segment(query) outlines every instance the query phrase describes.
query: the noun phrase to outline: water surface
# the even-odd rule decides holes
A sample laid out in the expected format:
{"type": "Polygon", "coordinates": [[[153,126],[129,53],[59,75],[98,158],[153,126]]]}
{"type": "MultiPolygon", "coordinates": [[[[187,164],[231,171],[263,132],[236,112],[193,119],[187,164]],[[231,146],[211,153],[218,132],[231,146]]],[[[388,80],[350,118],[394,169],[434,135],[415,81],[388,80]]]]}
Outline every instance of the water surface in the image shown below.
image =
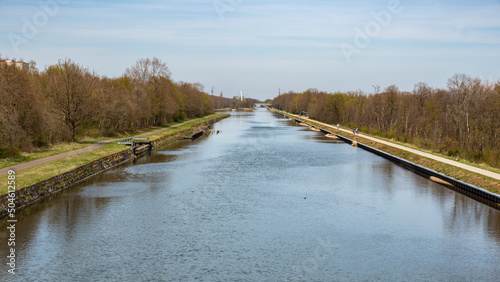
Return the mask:
{"type": "MultiPolygon", "coordinates": [[[[327,138],[285,119],[275,117],[264,109],[251,113],[235,113],[215,126],[221,133],[203,137],[193,142],[175,142],[140,159],[136,163],[117,167],[81,185],[58,194],[18,214],[17,237],[18,268],[16,280],[69,281],[149,281],[154,280],[177,281],[320,281],[369,280],[496,281],[500,275],[500,212],[410,172],[376,155],[327,138]]],[[[7,233],[2,226],[0,250],[4,259],[7,253],[7,233]]],[[[8,278],[3,264],[0,280],[8,278]]]]}

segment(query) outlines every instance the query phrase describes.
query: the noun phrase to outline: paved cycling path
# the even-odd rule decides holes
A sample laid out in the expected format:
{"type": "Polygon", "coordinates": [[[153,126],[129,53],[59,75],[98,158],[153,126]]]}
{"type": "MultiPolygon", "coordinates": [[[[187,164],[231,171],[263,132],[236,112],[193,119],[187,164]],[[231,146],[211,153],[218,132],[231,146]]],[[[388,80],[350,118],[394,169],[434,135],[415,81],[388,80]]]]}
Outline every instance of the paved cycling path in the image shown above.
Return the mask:
{"type": "Polygon", "coordinates": [[[201,117],[196,119],[190,120],[177,124],[164,128],[159,129],[131,137],[114,139],[106,140],[97,142],[87,147],[80,149],[63,153],[48,157],[39,159],[2,169],[0,169],[0,176],[7,174],[9,170],[19,171],[25,169],[29,168],[52,161],[66,157],[71,156],[85,152],[88,152],[99,148],[111,142],[123,140],[131,138],[136,138],[143,137],[155,134],[163,131],[169,129],[173,128],[178,127],[187,123],[195,121],[202,119],[201,117]]]}
{"type": "MultiPolygon", "coordinates": [[[[378,143],[379,143],[402,150],[431,159],[444,163],[457,167],[479,174],[498,180],[500,180],[500,174],[490,171],[465,164],[452,160],[421,151],[404,146],[369,136],[362,134],[357,134],[355,135],[378,143]]],[[[324,129],[328,129],[328,128],[337,130],[348,133],[353,134],[352,131],[340,128],[338,130],[335,126],[314,120],[310,120],[313,122],[321,125],[325,127],[324,129]]],[[[286,115],[292,116],[304,120],[308,120],[299,116],[287,113],[286,115]]]]}

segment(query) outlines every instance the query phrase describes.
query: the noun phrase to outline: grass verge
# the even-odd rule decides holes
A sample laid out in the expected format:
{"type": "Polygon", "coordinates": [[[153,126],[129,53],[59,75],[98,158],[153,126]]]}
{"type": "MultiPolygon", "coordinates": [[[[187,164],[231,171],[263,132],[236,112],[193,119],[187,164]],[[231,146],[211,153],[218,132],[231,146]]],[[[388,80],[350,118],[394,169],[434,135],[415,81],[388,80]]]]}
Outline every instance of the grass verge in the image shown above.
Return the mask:
{"type": "MultiPolygon", "coordinates": [[[[427,158],[399,149],[385,145],[360,137],[357,135],[347,133],[336,130],[332,124],[328,130],[356,141],[396,156],[410,161],[462,181],[485,189],[494,193],[500,194],[500,181],[460,168],[427,158]]],[[[298,118],[297,119],[302,120],[319,127],[325,127],[310,119],[298,118]]],[[[474,166],[480,168],[496,172],[497,170],[484,166],[474,164],[474,166]]],[[[408,144],[398,144],[421,151],[424,151],[413,146],[408,146],[408,144]]],[[[450,158],[449,157],[433,153],[434,155],[446,158],[450,158]]],[[[281,111],[276,111],[288,116],[289,113],[281,111]]]]}
{"type": "Polygon", "coordinates": [[[209,116],[198,119],[184,124],[174,128],[169,128],[161,132],[149,135],[147,137],[151,138],[151,140],[156,140],[161,138],[167,135],[182,131],[192,127],[194,132],[195,128],[202,125],[208,121],[222,117],[228,117],[231,115],[227,114],[215,114],[209,116]]]}
{"type": "MultiPolygon", "coordinates": [[[[30,168],[19,171],[16,174],[16,183],[17,189],[21,189],[52,177],[72,170],[78,167],[99,159],[103,157],[117,153],[121,151],[131,149],[122,145],[118,145],[117,142],[112,142],[97,149],[87,152],[63,158],[56,160],[30,168]]],[[[176,138],[175,133],[185,130],[191,127],[195,128],[213,119],[225,116],[225,117],[230,116],[223,114],[214,114],[201,119],[195,120],[174,128],[169,128],[161,132],[147,136],[154,140],[158,139],[170,134],[174,140],[176,138]]],[[[0,194],[4,194],[7,193],[7,179],[8,175],[2,175],[0,178],[0,183],[6,183],[0,186],[0,194]]]]}
{"type": "Polygon", "coordinates": [[[88,147],[96,142],[115,139],[128,138],[141,134],[147,133],[156,130],[169,127],[186,121],[180,121],[178,122],[155,127],[151,127],[141,130],[133,132],[129,132],[118,136],[112,137],[107,137],[91,138],[85,137],[80,140],[81,141],[69,143],[61,143],[52,147],[33,151],[31,152],[22,152],[20,157],[12,158],[0,159],[0,169],[10,167],[31,161],[64,153],[85,148],[88,147]]]}

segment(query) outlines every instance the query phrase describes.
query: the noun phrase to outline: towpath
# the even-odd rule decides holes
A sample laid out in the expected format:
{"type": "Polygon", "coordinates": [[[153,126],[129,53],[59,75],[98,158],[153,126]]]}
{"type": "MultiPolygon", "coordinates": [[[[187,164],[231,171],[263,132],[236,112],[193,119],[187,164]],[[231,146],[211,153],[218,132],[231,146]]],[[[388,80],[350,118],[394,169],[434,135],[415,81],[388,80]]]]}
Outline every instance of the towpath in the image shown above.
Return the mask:
{"type": "MultiPolygon", "coordinates": [[[[109,143],[117,141],[124,140],[131,137],[126,138],[122,138],[106,140],[97,142],[87,147],[80,149],[59,154],[52,156],[39,159],[13,166],[2,169],[0,169],[0,176],[7,174],[9,170],[19,171],[25,169],[29,168],[52,161],[60,159],[66,157],[82,153],[91,151],[99,148],[109,143]]],[[[167,127],[134,136],[131,138],[136,138],[143,137],[155,134],[163,131],[169,129],[173,128],[178,127],[187,123],[195,121],[202,119],[203,118],[197,118],[167,127]]]]}
{"type": "MultiPolygon", "coordinates": [[[[375,142],[382,144],[402,150],[427,158],[431,159],[460,168],[482,175],[498,180],[500,180],[500,174],[494,172],[479,168],[452,160],[414,149],[387,141],[360,133],[360,134],[355,135],[375,142]]],[[[352,134],[352,130],[342,129],[343,128],[337,129],[336,126],[324,123],[314,120],[313,123],[319,124],[327,130],[333,129],[352,134]]],[[[285,114],[291,116],[307,121],[307,120],[302,117],[288,113],[285,114]]]]}

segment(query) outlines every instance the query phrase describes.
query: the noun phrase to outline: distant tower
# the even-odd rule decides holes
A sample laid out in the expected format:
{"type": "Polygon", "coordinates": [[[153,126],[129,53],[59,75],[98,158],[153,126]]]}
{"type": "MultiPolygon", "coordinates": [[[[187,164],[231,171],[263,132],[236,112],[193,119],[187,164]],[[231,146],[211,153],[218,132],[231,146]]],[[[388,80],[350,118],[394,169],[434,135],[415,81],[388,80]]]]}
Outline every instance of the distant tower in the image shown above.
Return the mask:
{"type": "Polygon", "coordinates": [[[212,85],[211,93],[212,97],[214,93],[214,89],[212,85]]]}
{"type": "Polygon", "coordinates": [[[243,95],[241,90],[240,93],[241,101],[243,101],[243,95]]]}

